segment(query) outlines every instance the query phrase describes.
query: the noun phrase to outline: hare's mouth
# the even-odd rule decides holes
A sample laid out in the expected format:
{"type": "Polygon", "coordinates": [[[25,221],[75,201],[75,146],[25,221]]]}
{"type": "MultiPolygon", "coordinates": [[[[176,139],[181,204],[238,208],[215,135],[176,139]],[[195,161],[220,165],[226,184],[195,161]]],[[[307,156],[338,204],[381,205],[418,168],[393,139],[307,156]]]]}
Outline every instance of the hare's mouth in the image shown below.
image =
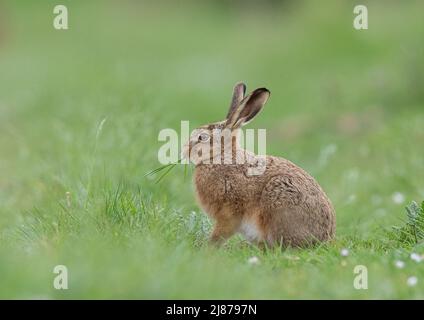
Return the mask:
{"type": "Polygon", "coordinates": [[[182,159],[187,160],[192,163],[196,165],[198,161],[197,157],[193,157],[193,151],[192,153],[193,148],[193,144],[194,143],[190,142],[184,145],[182,149],[181,156],[182,159]]]}
{"type": "Polygon", "coordinates": [[[182,148],[181,154],[181,158],[185,160],[190,160],[190,148],[189,144],[185,144],[182,148]]]}

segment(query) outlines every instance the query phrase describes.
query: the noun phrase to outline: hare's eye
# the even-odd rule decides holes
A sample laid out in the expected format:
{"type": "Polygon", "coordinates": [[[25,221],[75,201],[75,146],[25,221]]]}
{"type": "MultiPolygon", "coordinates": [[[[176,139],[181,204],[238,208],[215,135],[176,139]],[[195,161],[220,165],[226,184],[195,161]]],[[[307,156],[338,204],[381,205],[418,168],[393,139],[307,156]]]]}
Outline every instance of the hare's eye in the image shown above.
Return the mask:
{"type": "Polygon", "coordinates": [[[208,133],[204,132],[200,134],[198,138],[199,141],[202,142],[206,142],[210,139],[210,135],[208,133]]]}

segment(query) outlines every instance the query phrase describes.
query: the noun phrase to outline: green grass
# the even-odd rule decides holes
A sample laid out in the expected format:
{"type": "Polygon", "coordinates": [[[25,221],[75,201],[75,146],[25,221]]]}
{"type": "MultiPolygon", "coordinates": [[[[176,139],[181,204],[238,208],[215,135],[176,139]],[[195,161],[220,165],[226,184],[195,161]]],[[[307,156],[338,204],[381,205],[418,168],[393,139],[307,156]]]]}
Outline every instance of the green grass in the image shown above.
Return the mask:
{"type": "Polygon", "coordinates": [[[365,1],[369,10],[369,31],[357,31],[352,28],[353,2],[330,1],[320,8],[315,2],[287,1],[280,5],[200,4],[190,1],[178,6],[172,2],[158,4],[131,2],[62,2],[68,6],[70,30],[57,32],[52,26],[54,1],[8,1],[0,7],[0,298],[270,298],[274,299],[299,298],[424,298],[424,266],[410,259],[410,252],[424,253],[424,246],[392,230],[396,224],[404,234],[410,229],[404,207],[414,200],[420,203],[424,198],[424,60],[424,25],[422,1],[394,2],[365,1]],[[245,80],[249,89],[266,85],[273,94],[264,110],[249,128],[267,128],[267,153],[290,159],[310,172],[327,191],[337,210],[337,237],[334,242],[314,248],[260,251],[237,236],[221,249],[207,247],[207,238],[212,224],[195,203],[189,169],[185,178],[183,165],[178,165],[159,183],[144,174],[157,167],[158,133],[163,128],[179,128],[181,120],[190,120],[191,127],[222,119],[226,113],[233,83],[245,80]],[[60,264],[67,265],[69,274],[69,290],[53,289],[53,267],[60,264]],[[357,264],[368,267],[368,290],[355,290],[353,269],[357,264]],[[407,278],[416,275],[419,283],[414,287],[407,286],[407,278]],[[404,203],[393,202],[395,192],[405,195],[404,203]],[[257,255],[261,264],[251,266],[247,261],[257,255]],[[396,259],[406,262],[403,270],[395,267],[396,259]],[[340,250],[349,248],[349,256],[341,257],[340,250]]]}

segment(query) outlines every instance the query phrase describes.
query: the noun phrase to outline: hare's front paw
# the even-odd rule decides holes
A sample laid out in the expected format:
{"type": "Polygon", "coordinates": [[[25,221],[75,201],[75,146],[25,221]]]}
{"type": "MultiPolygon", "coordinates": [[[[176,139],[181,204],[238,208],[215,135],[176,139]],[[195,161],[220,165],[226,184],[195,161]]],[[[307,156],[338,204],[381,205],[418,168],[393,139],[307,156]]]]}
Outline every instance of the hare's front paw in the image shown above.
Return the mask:
{"type": "Polygon", "coordinates": [[[213,231],[209,239],[209,243],[213,245],[218,246],[222,245],[226,240],[236,233],[239,224],[234,221],[226,221],[224,222],[217,222],[214,227],[213,231]]]}

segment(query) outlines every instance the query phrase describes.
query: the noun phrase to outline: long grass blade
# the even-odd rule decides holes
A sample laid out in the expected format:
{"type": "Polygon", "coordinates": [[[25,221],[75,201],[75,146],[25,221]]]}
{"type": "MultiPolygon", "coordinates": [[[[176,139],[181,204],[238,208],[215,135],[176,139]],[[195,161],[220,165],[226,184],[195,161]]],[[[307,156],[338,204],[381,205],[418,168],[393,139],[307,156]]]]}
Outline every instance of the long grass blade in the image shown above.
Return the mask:
{"type": "Polygon", "coordinates": [[[177,162],[164,165],[150,171],[144,174],[144,177],[146,177],[154,175],[164,170],[166,171],[157,179],[155,183],[157,184],[179,163],[181,163],[182,159],[178,159],[177,162]]]}
{"type": "Polygon", "coordinates": [[[158,184],[172,169],[178,164],[171,164],[167,170],[156,180],[155,184],[158,184]]]}
{"type": "Polygon", "coordinates": [[[159,167],[148,172],[144,174],[144,177],[147,177],[155,174],[169,167],[169,166],[176,165],[172,163],[169,164],[167,164],[159,167]]]}

